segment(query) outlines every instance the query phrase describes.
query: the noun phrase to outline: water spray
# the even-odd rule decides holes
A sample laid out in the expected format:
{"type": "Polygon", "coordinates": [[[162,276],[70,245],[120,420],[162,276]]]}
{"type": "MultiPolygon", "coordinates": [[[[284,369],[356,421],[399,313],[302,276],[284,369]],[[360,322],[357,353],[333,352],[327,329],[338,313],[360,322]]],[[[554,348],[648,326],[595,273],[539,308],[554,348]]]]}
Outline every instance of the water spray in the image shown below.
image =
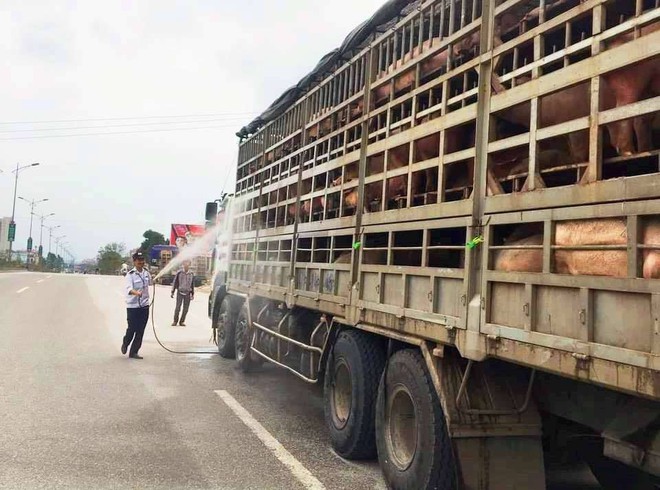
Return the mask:
{"type": "MultiPolygon", "coordinates": [[[[154,313],[154,309],[156,293],[156,280],[160,277],[183,264],[186,260],[190,260],[213,247],[220,229],[220,225],[218,224],[208,229],[203,236],[198,238],[191,244],[182,249],[154,278],[152,282],[153,289],[151,307],[151,320],[154,336],[159,345],[165,350],[171,353],[178,354],[215,354],[217,351],[181,351],[168,348],[160,341],[156,332],[154,313]]],[[[211,340],[216,343],[215,335],[211,340]]]]}

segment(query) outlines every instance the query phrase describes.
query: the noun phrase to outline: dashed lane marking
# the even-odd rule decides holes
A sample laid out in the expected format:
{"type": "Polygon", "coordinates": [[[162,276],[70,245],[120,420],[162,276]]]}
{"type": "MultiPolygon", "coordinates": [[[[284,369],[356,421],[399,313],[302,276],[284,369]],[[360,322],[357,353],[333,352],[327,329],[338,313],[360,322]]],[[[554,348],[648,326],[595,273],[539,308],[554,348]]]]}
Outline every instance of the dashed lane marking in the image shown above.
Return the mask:
{"type": "Polygon", "coordinates": [[[38,284],[44,282],[45,279],[39,279],[41,280],[37,280],[36,283],[38,284]]]}
{"type": "Polygon", "coordinates": [[[324,485],[288,451],[284,447],[280,442],[276,439],[234,398],[226,390],[215,390],[215,392],[235,414],[262,442],[291,472],[306,489],[321,490],[325,489],[324,485]]]}
{"type": "Polygon", "coordinates": [[[25,286],[27,287],[24,287],[16,291],[17,294],[21,294],[22,293],[28,289],[29,289],[29,286],[25,286]]]}

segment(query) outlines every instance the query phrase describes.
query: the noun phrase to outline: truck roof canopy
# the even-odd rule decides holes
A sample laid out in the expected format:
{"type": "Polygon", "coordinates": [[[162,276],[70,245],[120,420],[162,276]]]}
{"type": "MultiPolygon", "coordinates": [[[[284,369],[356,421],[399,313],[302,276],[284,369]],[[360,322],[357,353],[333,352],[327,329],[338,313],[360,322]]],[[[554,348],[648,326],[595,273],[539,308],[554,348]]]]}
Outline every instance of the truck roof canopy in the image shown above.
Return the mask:
{"type": "Polygon", "coordinates": [[[421,0],[389,0],[368,19],[353,29],[340,46],[323,56],[311,72],[304,77],[295,85],[289,88],[266,109],[263,113],[241,129],[235,134],[241,139],[245,138],[259,130],[263,126],[273,120],[286,111],[298,98],[323,79],[325,75],[333,70],[351,56],[353,51],[361,49],[369,39],[371,35],[375,34],[398,21],[399,17],[407,15],[415,6],[419,4],[421,0]]]}

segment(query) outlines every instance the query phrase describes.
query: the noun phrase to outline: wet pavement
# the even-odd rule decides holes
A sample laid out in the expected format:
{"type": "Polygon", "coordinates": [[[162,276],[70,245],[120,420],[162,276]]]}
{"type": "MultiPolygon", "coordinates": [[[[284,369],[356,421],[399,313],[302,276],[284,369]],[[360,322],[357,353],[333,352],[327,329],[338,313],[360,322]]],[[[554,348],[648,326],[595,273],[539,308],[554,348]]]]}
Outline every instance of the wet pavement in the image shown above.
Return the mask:
{"type": "MultiPolygon", "coordinates": [[[[157,332],[164,344],[177,350],[198,350],[212,354],[179,355],[168,353],[157,344],[149,323],[142,350],[144,361],[129,359],[118,351],[126,326],[121,277],[20,273],[0,274],[0,368],[0,488],[187,488],[284,489],[307,488],[348,489],[385,489],[377,461],[349,462],[332,453],[324,424],[321,387],[307,384],[271,365],[247,376],[236,369],[234,362],[220,358],[209,341],[210,330],[206,312],[206,293],[200,292],[192,303],[186,327],[171,327],[174,304],[167,287],[157,287],[155,314],[157,332]]],[[[549,474],[550,489],[599,488],[585,468],[562,468],[549,474]]]]}

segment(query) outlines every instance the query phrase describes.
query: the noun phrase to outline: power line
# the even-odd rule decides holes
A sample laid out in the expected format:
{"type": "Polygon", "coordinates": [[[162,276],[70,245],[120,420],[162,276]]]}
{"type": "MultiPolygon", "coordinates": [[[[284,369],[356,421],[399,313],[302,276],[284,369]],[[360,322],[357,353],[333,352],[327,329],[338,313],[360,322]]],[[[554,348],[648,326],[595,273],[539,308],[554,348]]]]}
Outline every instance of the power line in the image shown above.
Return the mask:
{"type": "Polygon", "coordinates": [[[61,123],[62,122],[78,122],[101,121],[126,120],[155,119],[178,118],[203,117],[210,117],[230,115],[240,116],[241,115],[252,115],[259,114],[256,112],[236,112],[232,113],[221,113],[201,114],[154,116],[143,116],[121,117],[99,118],[72,119],[50,120],[28,121],[8,121],[4,122],[0,121],[0,125],[23,124],[61,123]]]}
{"type": "Polygon", "coordinates": [[[202,123],[209,122],[229,122],[240,118],[224,118],[222,119],[210,119],[182,121],[147,122],[132,123],[108,125],[80,126],[53,128],[18,129],[4,130],[0,130],[0,133],[33,132],[54,131],[90,129],[100,129],[121,127],[138,126],[163,125],[176,124],[202,123]]]}
{"type": "Polygon", "coordinates": [[[92,133],[80,133],[61,135],[22,136],[18,137],[0,138],[0,141],[16,140],[35,139],[62,138],[68,137],[91,136],[97,136],[144,133],[154,132],[177,131],[199,130],[212,129],[219,129],[233,127],[235,125],[219,125],[215,126],[209,126],[186,128],[168,128],[147,130],[129,131],[104,132],[92,133]]]}

